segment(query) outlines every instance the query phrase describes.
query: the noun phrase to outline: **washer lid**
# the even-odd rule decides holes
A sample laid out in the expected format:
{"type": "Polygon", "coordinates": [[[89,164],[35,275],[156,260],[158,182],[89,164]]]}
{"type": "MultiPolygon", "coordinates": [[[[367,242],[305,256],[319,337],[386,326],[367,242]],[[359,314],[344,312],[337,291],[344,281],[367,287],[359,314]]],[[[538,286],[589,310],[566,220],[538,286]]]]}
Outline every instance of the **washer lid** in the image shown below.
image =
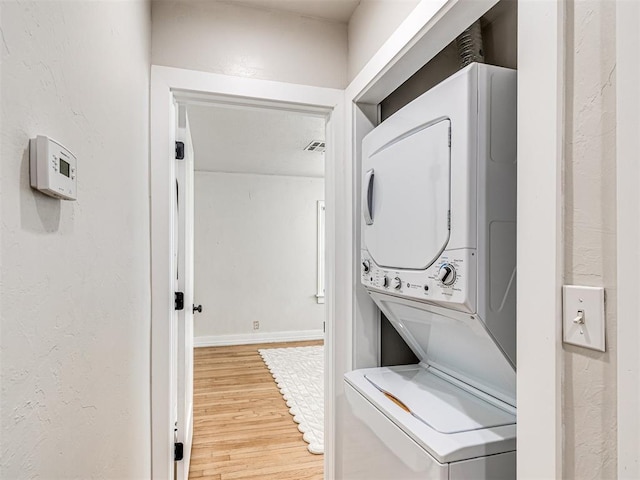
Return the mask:
{"type": "Polygon", "coordinates": [[[439,370],[510,405],[515,406],[516,382],[516,371],[477,315],[471,315],[424,303],[370,291],[370,296],[422,363],[434,366],[439,370]]]}
{"type": "MultiPolygon", "coordinates": [[[[351,413],[371,427],[372,431],[386,444],[386,429],[377,429],[376,425],[380,425],[379,416],[384,416],[407,434],[407,441],[413,440],[441,464],[515,451],[516,447],[516,426],[515,409],[507,407],[508,424],[449,433],[442,433],[399,406],[368,379],[376,377],[378,373],[391,372],[403,377],[407,382],[412,382],[417,371],[428,373],[428,367],[421,365],[406,365],[393,367],[378,367],[352,371],[345,374],[345,396],[351,413]],[[372,407],[371,409],[354,397],[352,393],[365,399],[372,407]]],[[[464,400],[470,393],[456,385],[451,385],[455,390],[443,393],[439,385],[421,382],[421,373],[415,383],[422,401],[432,406],[431,413],[422,414],[435,425],[450,431],[460,427],[465,428],[472,424],[487,425],[494,422],[487,421],[475,406],[469,406],[464,400]],[[452,410],[442,412],[448,402],[455,410],[455,415],[466,417],[467,425],[461,421],[456,425],[450,421],[435,418],[441,414],[451,418],[452,410]]],[[[417,402],[418,396],[411,392],[403,397],[412,397],[417,402]]],[[[403,443],[395,441],[394,448],[403,448],[403,443]]],[[[494,409],[494,404],[490,401],[489,410],[494,409]]]]}
{"type": "MultiPolygon", "coordinates": [[[[450,211],[450,120],[445,119],[434,123],[418,126],[381,145],[378,137],[385,129],[372,131],[363,141],[363,195],[364,239],[366,247],[377,265],[392,268],[424,270],[433,263],[444,249],[449,239],[450,211]]],[[[401,123],[403,118],[393,120],[401,123]]]]}
{"type": "Polygon", "coordinates": [[[365,374],[365,378],[380,391],[390,396],[407,411],[419,420],[440,433],[451,434],[514,424],[516,420],[515,416],[444,380],[423,367],[417,367],[413,369],[393,370],[383,369],[365,374]]]}

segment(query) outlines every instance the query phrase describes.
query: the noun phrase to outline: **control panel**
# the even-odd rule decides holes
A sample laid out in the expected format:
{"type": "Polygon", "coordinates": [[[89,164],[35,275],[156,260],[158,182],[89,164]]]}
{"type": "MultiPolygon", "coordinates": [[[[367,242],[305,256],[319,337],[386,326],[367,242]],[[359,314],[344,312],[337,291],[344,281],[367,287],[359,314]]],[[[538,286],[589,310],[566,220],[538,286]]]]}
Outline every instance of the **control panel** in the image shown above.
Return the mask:
{"type": "Polygon", "coordinates": [[[30,141],[30,182],[32,187],[50,196],[66,200],[75,200],[77,189],[77,159],[70,151],[55,141],[45,136],[38,136],[30,141]]]}
{"type": "Polygon", "coordinates": [[[475,286],[476,272],[476,253],[474,249],[458,249],[444,252],[431,266],[424,270],[396,270],[378,266],[366,250],[361,250],[361,282],[366,288],[384,293],[437,304],[450,308],[474,314],[476,310],[476,290],[475,286]]]}

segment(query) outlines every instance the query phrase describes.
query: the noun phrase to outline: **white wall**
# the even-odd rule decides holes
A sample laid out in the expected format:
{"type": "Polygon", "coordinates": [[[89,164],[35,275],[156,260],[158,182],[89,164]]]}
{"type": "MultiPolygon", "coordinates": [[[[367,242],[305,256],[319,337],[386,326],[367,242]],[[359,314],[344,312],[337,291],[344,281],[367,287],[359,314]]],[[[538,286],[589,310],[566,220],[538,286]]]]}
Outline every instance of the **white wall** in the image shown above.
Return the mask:
{"type": "Polygon", "coordinates": [[[150,334],[148,157],[149,110],[150,12],[147,2],[1,1],[0,6],[2,36],[1,131],[1,291],[1,417],[0,478],[87,478],[135,479],[150,478],[150,435],[149,354],[150,334]],[[43,195],[29,188],[28,139],[38,134],[47,134],[69,147],[79,157],[77,202],[63,202],[43,195]]]}
{"type": "Polygon", "coordinates": [[[567,8],[566,82],[565,211],[565,283],[606,287],[607,352],[603,353],[565,345],[563,406],[564,434],[564,478],[589,479],[617,478],[616,415],[616,379],[617,357],[616,331],[616,147],[615,36],[615,2],[568,1],[567,8]]]}
{"type": "Polygon", "coordinates": [[[349,82],[354,78],[396,29],[406,18],[421,0],[362,0],[349,20],[348,31],[348,61],[347,74],[349,82]]]}
{"type": "Polygon", "coordinates": [[[223,2],[203,2],[165,1],[153,1],[152,8],[152,64],[252,78],[343,89],[346,85],[347,45],[347,28],[345,24],[326,21],[285,12],[275,12],[223,2]]]}
{"type": "Polygon", "coordinates": [[[253,321],[260,321],[260,333],[323,330],[324,305],[317,303],[317,224],[316,201],[324,199],[324,179],[285,176],[204,172],[195,173],[195,302],[203,305],[203,312],[195,317],[195,337],[253,334],[253,321]]]}

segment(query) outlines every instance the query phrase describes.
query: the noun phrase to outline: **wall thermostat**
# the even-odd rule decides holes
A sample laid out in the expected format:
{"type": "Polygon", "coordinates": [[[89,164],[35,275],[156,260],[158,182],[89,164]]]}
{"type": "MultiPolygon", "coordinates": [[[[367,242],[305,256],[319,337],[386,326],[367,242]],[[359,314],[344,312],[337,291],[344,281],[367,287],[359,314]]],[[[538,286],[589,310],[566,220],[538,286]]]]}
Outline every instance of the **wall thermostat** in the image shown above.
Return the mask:
{"type": "Polygon", "coordinates": [[[30,177],[31,187],[51,196],[66,200],[76,200],[77,182],[77,159],[69,150],[57,142],[45,136],[38,136],[34,139],[30,139],[30,177]]]}

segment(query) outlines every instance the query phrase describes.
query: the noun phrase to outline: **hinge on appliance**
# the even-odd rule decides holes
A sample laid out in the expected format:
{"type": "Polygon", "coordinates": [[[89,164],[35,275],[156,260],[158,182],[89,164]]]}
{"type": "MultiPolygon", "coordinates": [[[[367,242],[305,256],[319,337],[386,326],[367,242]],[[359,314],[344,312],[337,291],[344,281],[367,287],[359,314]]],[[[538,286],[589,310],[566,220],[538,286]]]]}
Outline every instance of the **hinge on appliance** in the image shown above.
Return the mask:
{"type": "Polygon", "coordinates": [[[448,146],[451,147],[451,127],[449,127],[448,136],[448,146]]]}
{"type": "Polygon", "coordinates": [[[176,141],[175,144],[175,158],[179,160],[185,159],[184,158],[184,142],[176,141]]]}
{"type": "Polygon", "coordinates": [[[175,310],[183,310],[184,308],[184,293],[182,292],[175,292],[174,302],[175,306],[175,310]]]}
{"type": "Polygon", "coordinates": [[[451,227],[451,212],[449,209],[448,214],[448,228],[450,231],[451,227]]]}
{"type": "Polygon", "coordinates": [[[175,442],[177,443],[174,443],[174,461],[179,461],[183,460],[184,452],[184,448],[183,443],[179,442],[175,442]]]}

